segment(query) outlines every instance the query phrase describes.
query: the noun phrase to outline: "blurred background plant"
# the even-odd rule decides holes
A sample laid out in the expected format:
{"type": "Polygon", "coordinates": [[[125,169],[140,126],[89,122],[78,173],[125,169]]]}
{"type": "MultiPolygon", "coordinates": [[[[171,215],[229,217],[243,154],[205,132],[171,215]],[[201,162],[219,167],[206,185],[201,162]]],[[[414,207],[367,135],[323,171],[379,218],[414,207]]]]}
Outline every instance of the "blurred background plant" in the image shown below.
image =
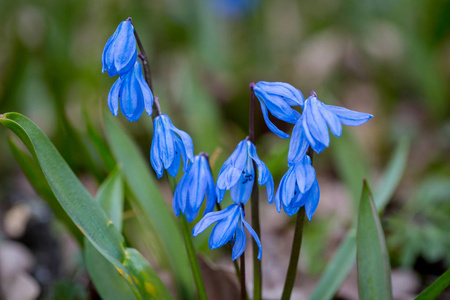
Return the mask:
{"type": "MultiPolygon", "coordinates": [[[[346,131],[315,163],[322,194],[315,220],[306,225],[304,247],[300,263],[301,276],[293,293],[299,297],[307,297],[355,218],[363,177],[378,182],[398,141],[405,136],[412,141],[406,172],[383,217],[393,272],[394,297],[404,300],[416,294],[450,266],[449,246],[450,182],[450,92],[448,83],[450,79],[450,1],[390,1],[364,2],[349,0],[290,1],[286,0],[233,1],[215,0],[133,2],[127,1],[21,1],[0,1],[0,71],[0,112],[16,111],[30,117],[49,137],[92,195],[115,164],[113,156],[108,152],[103,131],[103,114],[109,89],[114,80],[101,73],[101,54],[105,43],[119,22],[131,16],[144,44],[151,63],[155,89],[164,111],[169,112],[173,121],[192,136],[196,151],[210,152],[215,159],[213,171],[216,177],[222,163],[248,131],[249,83],[261,80],[290,82],[306,95],[314,88],[323,101],[374,114],[375,118],[364,126],[346,131]]],[[[84,265],[79,246],[25,179],[9,148],[4,135],[0,143],[0,248],[2,288],[14,293],[14,285],[4,286],[10,276],[29,294],[16,299],[56,298],[59,292],[73,299],[85,299],[95,295],[84,265]],[[8,272],[8,262],[25,261],[8,272]]],[[[288,261],[293,221],[266,204],[262,206],[262,223],[265,275],[263,284],[266,296],[279,295],[288,261]]],[[[277,183],[287,169],[288,142],[269,133],[257,109],[256,143],[259,155],[267,164],[277,183]]],[[[139,220],[127,201],[124,216],[124,230],[127,241],[153,261],[159,261],[150,254],[156,245],[140,240],[140,234],[152,235],[138,225],[139,220]]],[[[138,123],[121,122],[132,135],[148,159],[151,139],[151,119],[142,117],[138,123]]],[[[206,240],[197,239],[198,246],[208,258],[203,268],[210,268],[209,259],[225,268],[230,267],[219,251],[208,251],[206,240]]],[[[339,298],[356,299],[358,294],[355,275],[353,271],[338,293],[339,298]]],[[[155,264],[164,282],[171,282],[162,265],[155,264]]],[[[171,201],[167,186],[161,182],[167,201],[171,201]]],[[[289,126],[273,121],[287,132],[289,126]]]]}

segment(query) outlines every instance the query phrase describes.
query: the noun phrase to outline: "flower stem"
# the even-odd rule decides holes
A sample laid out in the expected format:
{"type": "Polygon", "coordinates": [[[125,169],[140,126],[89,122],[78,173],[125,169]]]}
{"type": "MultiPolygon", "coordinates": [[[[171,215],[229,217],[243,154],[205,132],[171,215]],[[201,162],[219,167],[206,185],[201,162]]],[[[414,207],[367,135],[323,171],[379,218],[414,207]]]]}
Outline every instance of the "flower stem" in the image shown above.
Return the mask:
{"type": "MultiPolygon", "coordinates": [[[[298,263],[302,241],[303,229],[305,221],[305,217],[306,213],[303,205],[299,210],[297,214],[291,254],[287,273],[284,287],[282,295],[281,300],[289,300],[291,296],[292,290],[295,282],[297,270],[298,263]]],[[[306,154],[310,156],[312,165],[313,159],[313,152],[310,146],[306,154]]]]}
{"type": "MultiPolygon", "coordinates": [[[[261,235],[259,215],[259,193],[257,181],[257,167],[255,162],[253,162],[253,167],[255,171],[255,178],[252,191],[251,198],[251,217],[252,227],[261,240],[262,239],[261,235]]],[[[260,300],[262,297],[262,279],[261,262],[258,258],[258,253],[259,249],[254,239],[253,242],[253,265],[254,287],[254,293],[253,300],[260,300]]],[[[249,127],[249,140],[255,145],[255,121],[254,123],[255,115],[255,107],[256,97],[253,89],[255,84],[251,82],[250,87],[251,93],[249,127]]]]}
{"type": "Polygon", "coordinates": [[[196,255],[194,246],[191,237],[191,232],[190,232],[186,218],[183,214],[180,214],[180,220],[184,238],[186,248],[191,266],[195,282],[200,300],[207,300],[206,290],[205,289],[200,269],[196,255]]]}
{"type": "MultiPolygon", "coordinates": [[[[139,49],[140,52],[138,56],[139,58],[142,62],[144,73],[144,77],[149,87],[153,94],[154,95],[155,95],[152,83],[152,79],[150,67],[146,53],[141,40],[135,28],[134,31],[134,35],[136,39],[139,49]]],[[[153,108],[155,115],[156,116],[160,115],[161,111],[159,107],[159,102],[157,105],[157,101],[154,101],[153,108]]],[[[130,17],[126,20],[132,21],[130,17]]]]}
{"type": "Polygon", "coordinates": [[[240,274],[241,292],[241,300],[246,300],[246,291],[245,272],[245,250],[240,257],[240,274]]]}
{"type": "Polygon", "coordinates": [[[296,276],[297,268],[302,240],[303,229],[305,218],[305,210],[303,205],[298,212],[296,220],[294,236],[289,264],[282,296],[281,299],[286,300],[290,299],[292,291],[296,276]]]}

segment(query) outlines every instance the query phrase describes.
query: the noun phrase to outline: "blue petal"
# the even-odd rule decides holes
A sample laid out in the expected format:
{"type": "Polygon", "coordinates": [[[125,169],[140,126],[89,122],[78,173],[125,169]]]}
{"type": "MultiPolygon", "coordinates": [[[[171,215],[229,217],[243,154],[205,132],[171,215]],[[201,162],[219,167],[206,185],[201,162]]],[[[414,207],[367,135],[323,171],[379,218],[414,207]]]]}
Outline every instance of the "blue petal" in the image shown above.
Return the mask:
{"type": "Polygon", "coordinates": [[[209,245],[210,249],[215,249],[220,247],[227,243],[232,237],[235,234],[239,219],[240,211],[240,206],[235,203],[235,209],[231,211],[225,219],[223,219],[216,224],[211,233],[209,240],[209,245]]]}
{"type": "Polygon", "coordinates": [[[261,90],[265,92],[270,95],[276,95],[283,98],[288,105],[293,106],[299,105],[303,107],[304,102],[304,98],[302,93],[291,85],[287,83],[279,82],[271,82],[261,81],[256,83],[255,90],[261,90]]]}
{"type": "Polygon", "coordinates": [[[205,173],[205,179],[207,183],[206,198],[206,204],[205,208],[204,215],[214,210],[214,208],[216,204],[216,197],[214,180],[210,169],[209,164],[206,158],[202,156],[201,159],[201,164],[202,164],[201,168],[206,170],[205,173]]]}
{"type": "Polygon", "coordinates": [[[103,74],[106,70],[107,71],[109,76],[111,77],[115,76],[119,73],[118,72],[115,68],[114,61],[114,49],[115,51],[114,43],[125,21],[124,21],[119,24],[119,25],[112,36],[109,38],[104,48],[102,55],[102,72],[103,74]]]}
{"type": "Polygon", "coordinates": [[[249,199],[251,195],[255,179],[255,173],[253,168],[253,164],[251,160],[247,160],[247,166],[242,173],[237,183],[232,187],[230,191],[231,193],[231,197],[234,203],[239,203],[246,204],[249,199]]]}
{"type": "Polygon", "coordinates": [[[315,140],[319,142],[328,148],[330,141],[328,129],[326,122],[322,115],[319,105],[320,101],[315,97],[311,97],[306,101],[305,106],[304,115],[308,123],[308,127],[311,133],[315,140]]]}
{"type": "Polygon", "coordinates": [[[150,116],[152,115],[153,97],[152,91],[150,89],[146,81],[144,80],[142,72],[142,68],[139,62],[136,62],[137,65],[134,70],[135,74],[135,76],[140,86],[140,90],[141,90],[145,109],[148,115],[150,116]]]}
{"type": "Polygon", "coordinates": [[[300,118],[294,127],[290,141],[289,147],[288,158],[288,167],[302,160],[305,155],[309,145],[308,141],[306,138],[302,125],[302,118],[300,118]]]}
{"type": "Polygon", "coordinates": [[[184,148],[188,159],[192,162],[194,160],[193,151],[193,143],[191,137],[185,132],[176,128],[172,123],[170,119],[167,115],[165,115],[167,118],[170,125],[171,126],[169,128],[173,131],[178,134],[178,135],[181,139],[183,144],[183,148],[184,148]]]}
{"type": "Polygon", "coordinates": [[[140,91],[140,86],[134,75],[134,71],[132,71],[122,78],[123,80],[121,87],[120,94],[120,106],[121,110],[124,115],[130,122],[138,120],[141,115],[144,108],[141,89],[140,91]]]}
{"type": "Polygon", "coordinates": [[[170,119],[167,115],[163,114],[155,118],[160,118],[161,126],[155,130],[154,135],[160,135],[159,144],[161,155],[161,159],[163,163],[165,169],[169,168],[173,161],[175,156],[176,148],[175,150],[176,145],[174,141],[174,137],[172,132],[170,128],[170,119]]]}
{"type": "Polygon", "coordinates": [[[119,77],[115,82],[112,87],[108,95],[108,106],[113,115],[116,116],[118,115],[119,107],[119,103],[118,105],[120,95],[120,91],[122,82],[122,79],[119,77]]]}
{"type": "Polygon", "coordinates": [[[286,214],[290,216],[292,216],[296,214],[299,210],[301,206],[290,205],[288,206],[283,206],[283,208],[286,214]]]}
{"type": "Polygon", "coordinates": [[[187,176],[188,178],[188,173],[185,173],[180,180],[175,190],[173,200],[173,209],[175,213],[176,216],[179,216],[180,212],[180,211],[184,213],[186,204],[185,202],[183,203],[182,195],[184,190],[186,189],[185,183],[187,176]]]}
{"type": "Polygon", "coordinates": [[[216,187],[216,192],[217,202],[220,203],[223,199],[226,192],[226,190],[225,189],[221,189],[217,187],[217,184],[216,187]]]}
{"type": "Polygon", "coordinates": [[[238,205],[231,205],[229,206],[223,210],[215,212],[212,212],[207,214],[194,226],[192,234],[194,236],[196,236],[202,232],[208,227],[214,223],[223,219],[227,218],[229,215],[234,213],[234,212],[238,207],[238,205]]]}
{"type": "Polygon", "coordinates": [[[318,104],[323,117],[327,123],[330,129],[330,130],[336,137],[340,137],[342,132],[342,126],[340,121],[336,114],[329,110],[327,106],[321,102],[319,101],[318,100],[318,104]]]}
{"type": "Polygon", "coordinates": [[[150,156],[151,164],[156,173],[158,178],[161,178],[163,174],[163,166],[161,162],[161,152],[159,146],[160,134],[157,134],[157,131],[161,130],[160,127],[162,126],[159,117],[156,117],[153,122],[154,132],[154,134],[151,146],[151,151],[150,156]]]}
{"type": "Polygon", "coordinates": [[[196,213],[197,215],[205,197],[207,188],[207,181],[206,179],[207,175],[206,171],[201,166],[200,158],[197,154],[194,159],[194,163],[192,164],[191,171],[193,179],[189,187],[190,201],[190,205],[196,213]]]}
{"type": "Polygon", "coordinates": [[[255,241],[259,248],[258,257],[259,260],[261,260],[262,256],[262,246],[260,240],[258,236],[251,226],[243,219],[244,220],[242,220],[245,226],[250,233],[253,237],[255,241]]]}
{"type": "Polygon", "coordinates": [[[216,189],[219,203],[223,197],[223,193],[219,192],[221,190],[228,190],[232,188],[237,182],[239,180],[244,169],[248,158],[248,153],[246,141],[241,141],[236,148],[229,158],[226,160],[221,169],[218,176],[216,189]]]}
{"type": "Polygon", "coordinates": [[[312,167],[310,158],[307,154],[302,161],[294,165],[297,184],[298,187],[301,193],[304,193],[308,191],[311,187],[315,180],[315,169],[312,167]]]}
{"type": "Polygon", "coordinates": [[[184,164],[183,171],[185,171],[186,173],[189,163],[189,162],[187,159],[187,154],[181,139],[178,136],[174,135],[173,134],[173,138],[175,143],[175,151],[176,155],[180,154],[184,164]]]}
{"type": "MultiPolygon", "coordinates": [[[[316,140],[315,140],[310,131],[309,124],[307,121],[307,119],[305,113],[304,113],[302,118],[300,119],[302,123],[303,132],[308,142],[313,150],[315,150],[316,153],[319,153],[323,151],[325,147],[323,144],[316,140]]],[[[308,102],[307,100],[306,103],[308,102]]]]}
{"type": "Polygon", "coordinates": [[[266,124],[271,131],[280,137],[285,139],[289,138],[289,135],[285,133],[276,127],[270,120],[268,114],[267,108],[263,101],[260,100],[261,109],[263,114],[263,118],[264,118],[266,124]]]}
{"type": "Polygon", "coordinates": [[[266,92],[255,87],[254,91],[259,100],[264,103],[272,115],[278,119],[282,120],[289,123],[295,123],[300,116],[300,113],[290,107],[286,100],[278,95],[270,95],[266,93],[266,92]]]}
{"type": "Polygon", "coordinates": [[[237,258],[241,256],[245,250],[246,246],[246,237],[243,224],[242,222],[238,222],[238,225],[235,234],[235,240],[234,245],[232,249],[232,259],[233,261],[237,258]]]}
{"type": "Polygon", "coordinates": [[[284,205],[289,206],[291,202],[294,198],[296,195],[296,179],[294,169],[294,167],[290,167],[288,171],[287,171],[285,175],[286,177],[285,181],[283,194],[284,196],[281,200],[284,205]]]}
{"type": "Polygon", "coordinates": [[[305,208],[307,217],[310,222],[311,220],[313,215],[317,208],[319,201],[320,195],[320,191],[319,186],[317,180],[315,180],[308,194],[308,198],[305,204],[305,208]]]}
{"type": "Polygon", "coordinates": [[[174,157],[171,165],[170,165],[168,169],[167,167],[167,171],[171,177],[176,177],[180,166],[181,160],[181,154],[180,156],[177,152],[174,157]]]}
{"type": "Polygon", "coordinates": [[[363,113],[351,110],[341,107],[329,105],[325,106],[334,113],[338,117],[342,124],[349,126],[358,126],[363,124],[373,117],[371,114],[363,113]]]}
{"type": "Polygon", "coordinates": [[[249,150],[249,154],[250,156],[256,164],[258,169],[259,174],[258,179],[259,185],[266,185],[267,192],[269,204],[273,202],[274,190],[274,185],[273,178],[270,172],[265,163],[261,160],[259,158],[257,154],[256,147],[254,144],[249,141],[247,141],[249,150]]]}
{"type": "Polygon", "coordinates": [[[282,200],[285,196],[284,193],[287,175],[286,173],[282,178],[279,184],[277,191],[275,195],[275,202],[276,208],[279,213],[281,212],[282,200]]]}
{"type": "Polygon", "coordinates": [[[137,59],[137,55],[136,40],[134,36],[134,28],[131,23],[131,21],[124,21],[122,26],[114,42],[114,61],[115,69],[121,74],[128,72],[134,65],[137,59]]]}

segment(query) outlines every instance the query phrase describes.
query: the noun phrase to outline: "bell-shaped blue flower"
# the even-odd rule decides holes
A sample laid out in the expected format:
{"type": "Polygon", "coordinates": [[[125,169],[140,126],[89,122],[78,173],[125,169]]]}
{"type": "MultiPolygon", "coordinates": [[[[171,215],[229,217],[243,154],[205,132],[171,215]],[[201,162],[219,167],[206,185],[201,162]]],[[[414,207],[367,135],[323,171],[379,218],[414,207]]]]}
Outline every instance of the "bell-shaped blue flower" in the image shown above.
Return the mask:
{"type": "Polygon", "coordinates": [[[269,119],[268,110],[275,117],[288,123],[295,124],[300,117],[300,113],[290,107],[299,105],[303,107],[304,101],[303,93],[289,84],[281,82],[271,82],[259,81],[253,88],[254,92],[260,103],[264,119],[269,129],[282,138],[289,138],[289,135],[277,128],[269,119]]]}
{"type": "Polygon", "coordinates": [[[194,157],[193,163],[189,164],[187,172],[182,177],[175,190],[173,202],[173,208],[176,216],[179,216],[180,212],[185,215],[188,222],[192,222],[197,216],[204,200],[206,194],[206,205],[204,215],[213,211],[216,203],[215,185],[208,161],[204,154],[201,154],[194,157]]]}
{"type": "Polygon", "coordinates": [[[236,203],[241,203],[245,204],[250,198],[255,178],[255,171],[252,163],[255,162],[259,172],[258,181],[259,185],[266,185],[268,199],[271,204],[273,200],[274,186],[273,177],[265,164],[259,158],[257,154],[255,145],[249,140],[247,139],[240,142],[230,157],[226,160],[221,169],[218,176],[216,188],[217,199],[219,203],[223,198],[226,190],[231,190],[231,198],[236,203]]]}
{"type": "Polygon", "coordinates": [[[134,29],[130,18],[125,21],[121,22],[112,36],[108,40],[105,46],[102,56],[102,73],[106,71],[110,77],[127,73],[134,65],[137,59],[137,55],[136,40],[134,34],[134,29]]]}
{"type": "MultiPolygon", "coordinates": [[[[320,101],[313,90],[310,97],[305,102],[301,118],[300,117],[296,124],[297,130],[294,129],[291,139],[293,140],[302,141],[305,137],[312,149],[319,153],[329,146],[330,142],[328,127],[333,135],[340,138],[342,131],[342,125],[353,126],[358,126],[363,124],[373,117],[371,114],[363,113],[336,106],[328,105],[325,104],[320,101]]],[[[290,160],[294,160],[293,156],[295,151],[292,151],[290,160]]]]}
{"type": "Polygon", "coordinates": [[[320,192],[317,180],[315,177],[315,171],[311,164],[311,158],[306,154],[301,161],[291,166],[281,180],[275,196],[275,203],[278,212],[281,212],[281,206],[287,214],[291,216],[298,212],[301,206],[305,206],[306,215],[310,221],[317,207],[320,196],[320,192]]]}
{"type": "Polygon", "coordinates": [[[169,117],[165,114],[161,114],[153,119],[154,134],[151,147],[151,155],[150,153],[151,164],[156,173],[158,178],[161,178],[163,174],[163,169],[166,169],[169,174],[173,177],[177,175],[182,157],[184,164],[183,170],[186,172],[188,168],[188,161],[194,162],[193,151],[193,143],[191,138],[187,133],[176,128],[172,123],[169,117]]]}
{"type": "Polygon", "coordinates": [[[234,243],[232,251],[232,259],[234,260],[242,255],[245,250],[246,244],[246,237],[244,229],[245,226],[255,240],[259,248],[258,259],[261,260],[262,254],[262,248],[261,243],[256,233],[244,219],[245,214],[243,208],[243,204],[233,204],[223,210],[216,212],[211,212],[205,215],[195,226],[192,233],[195,237],[202,232],[208,227],[214,223],[217,222],[212,231],[209,240],[209,245],[210,249],[215,249],[220,247],[229,242],[234,243]]]}
{"type": "Polygon", "coordinates": [[[130,122],[138,120],[142,114],[144,109],[150,117],[152,113],[153,100],[153,95],[148,85],[144,80],[140,63],[136,61],[133,68],[127,74],[121,75],[113,85],[108,96],[108,106],[113,115],[117,117],[119,110],[119,98],[120,100],[120,108],[123,114],[130,122]]]}

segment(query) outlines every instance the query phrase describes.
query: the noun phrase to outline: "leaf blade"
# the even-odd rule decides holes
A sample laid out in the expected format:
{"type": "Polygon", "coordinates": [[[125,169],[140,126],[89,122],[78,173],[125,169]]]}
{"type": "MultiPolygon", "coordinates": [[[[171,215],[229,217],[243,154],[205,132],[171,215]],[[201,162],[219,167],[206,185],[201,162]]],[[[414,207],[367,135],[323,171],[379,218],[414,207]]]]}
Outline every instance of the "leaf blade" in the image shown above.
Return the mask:
{"type": "Polygon", "coordinates": [[[384,235],[375,205],[373,201],[373,197],[367,182],[364,180],[363,188],[360,205],[357,229],[357,261],[358,281],[359,295],[360,299],[392,299],[392,292],[389,259],[384,235]]]}

